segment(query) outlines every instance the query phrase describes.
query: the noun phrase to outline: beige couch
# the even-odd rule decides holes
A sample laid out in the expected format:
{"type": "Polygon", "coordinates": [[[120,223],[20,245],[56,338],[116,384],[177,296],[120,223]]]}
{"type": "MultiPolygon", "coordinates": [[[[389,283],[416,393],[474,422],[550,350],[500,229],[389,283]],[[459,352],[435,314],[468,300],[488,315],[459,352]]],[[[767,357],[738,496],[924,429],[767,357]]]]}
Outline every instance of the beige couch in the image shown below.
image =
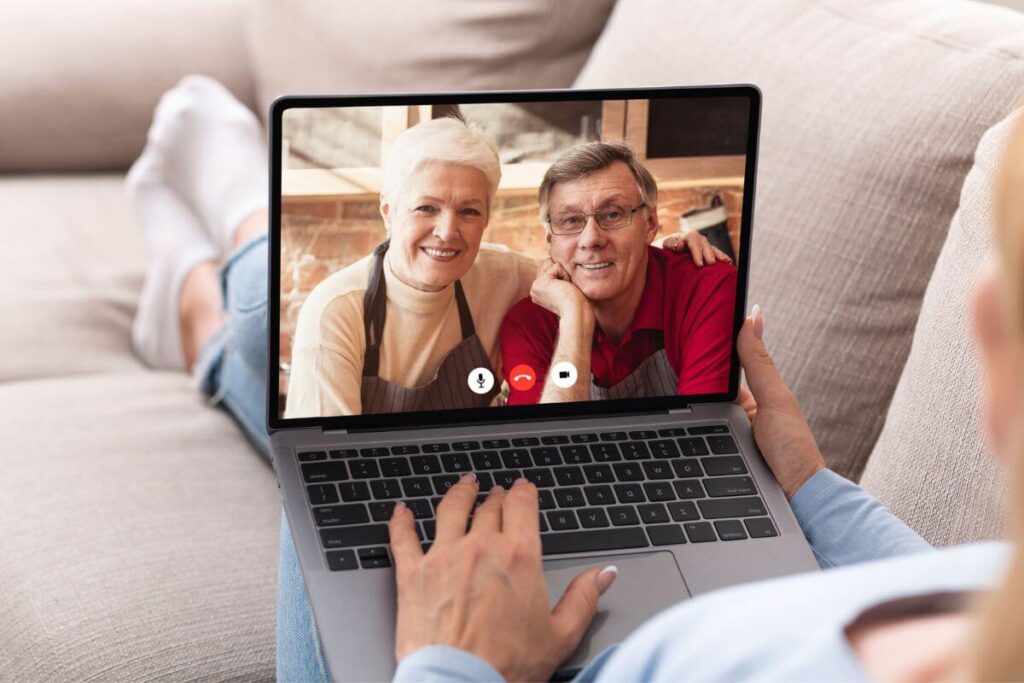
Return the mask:
{"type": "Polygon", "coordinates": [[[146,370],[130,353],[129,330],[144,271],[139,229],[123,196],[122,174],[139,150],[158,95],[189,71],[212,74],[260,112],[276,93],[749,82],[760,85],[765,101],[750,297],[767,311],[767,339],[836,470],[861,481],[932,542],[944,544],[999,535],[999,480],[981,445],[976,362],[964,319],[971,284],[991,247],[988,229],[991,179],[1007,117],[1024,88],[1024,14],[960,0],[765,0],[617,0],[524,0],[334,3],[324,0],[91,2],[86,14],[48,0],[3,5],[0,17],[0,216],[2,228],[0,322],[0,680],[264,679],[273,677],[274,601],[280,506],[273,478],[226,415],[206,407],[187,375],[146,370]]]}

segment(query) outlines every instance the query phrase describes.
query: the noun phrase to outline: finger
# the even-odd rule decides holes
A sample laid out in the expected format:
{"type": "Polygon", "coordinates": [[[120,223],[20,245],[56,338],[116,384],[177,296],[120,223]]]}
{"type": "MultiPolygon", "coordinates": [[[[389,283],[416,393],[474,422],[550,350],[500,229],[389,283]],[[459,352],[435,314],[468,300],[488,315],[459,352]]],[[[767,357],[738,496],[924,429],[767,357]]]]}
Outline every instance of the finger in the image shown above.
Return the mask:
{"type": "Polygon", "coordinates": [[[705,264],[705,256],[702,247],[700,243],[701,239],[699,233],[689,233],[686,238],[692,258],[696,266],[701,267],[705,264]]]}
{"type": "Polygon", "coordinates": [[[565,656],[575,650],[598,609],[600,595],[611,585],[618,570],[613,567],[607,567],[603,569],[595,568],[584,571],[575,577],[552,611],[552,619],[555,629],[561,640],[559,644],[565,656]]]}
{"type": "Polygon", "coordinates": [[[390,544],[396,567],[396,571],[401,571],[403,567],[423,557],[423,551],[416,531],[414,514],[404,503],[400,502],[394,507],[389,527],[390,544]]]}
{"type": "Polygon", "coordinates": [[[502,508],[506,490],[502,486],[495,485],[490,490],[484,501],[475,511],[472,522],[471,533],[487,533],[500,532],[502,525],[502,508]]]}
{"type": "Polygon", "coordinates": [[[502,508],[502,531],[528,538],[536,538],[539,546],[539,506],[537,488],[534,484],[524,478],[520,477],[513,485],[505,497],[502,508]]]}
{"type": "Polygon", "coordinates": [[[741,407],[745,412],[750,422],[753,423],[757,408],[756,402],[750,390],[746,386],[741,386],[735,403],[741,407]]]}
{"type": "Polygon", "coordinates": [[[714,247],[708,242],[704,240],[703,247],[703,251],[706,263],[710,264],[715,263],[717,259],[714,247]]]}
{"type": "Polygon", "coordinates": [[[781,376],[762,340],[755,333],[755,329],[764,325],[762,315],[759,310],[753,316],[748,317],[740,331],[737,341],[737,350],[746,379],[747,384],[754,399],[760,406],[769,405],[774,402],[792,395],[781,376]]]}
{"type": "Polygon", "coordinates": [[[469,515],[473,507],[478,487],[475,477],[472,473],[467,473],[461,477],[459,481],[448,490],[438,507],[436,515],[436,536],[435,543],[452,542],[464,536],[466,532],[469,515]]]}
{"type": "Polygon", "coordinates": [[[721,250],[716,247],[712,247],[718,259],[724,261],[731,263],[732,259],[728,254],[721,250]]]}

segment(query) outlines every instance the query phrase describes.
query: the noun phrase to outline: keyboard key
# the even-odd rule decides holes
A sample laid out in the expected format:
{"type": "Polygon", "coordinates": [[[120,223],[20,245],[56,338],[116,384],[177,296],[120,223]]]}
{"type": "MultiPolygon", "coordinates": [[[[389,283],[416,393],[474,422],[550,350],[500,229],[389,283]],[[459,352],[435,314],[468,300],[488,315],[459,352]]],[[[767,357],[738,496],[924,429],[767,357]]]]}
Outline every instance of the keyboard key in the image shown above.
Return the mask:
{"type": "Polygon", "coordinates": [[[434,516],[434,508],[429,500],[424,498],[417,498],[419,499],[406,500],[405,503],[412,511],[416,519],[428,519],[434,516]]]}
{"type": "Polygon", "coordinates": [[[391,454],[396,455],[412,455],[420,453],[420,447],[417,445],[399,445],[397,446],[392,446],[390,449],[391,454]]]}
{"type": "Polygon", "coordinates": [[[424,534],[426,538],[431,541],[435,540],[436,532],[436,520],[431,519],[429,520],[425,520],[421,523],[423,528],[424,534]]]}
{"type": "Polygon", "coordinates": [[[313,508],[316,522],[318,526],[335,526],[366,523],[370,521],[367,512],[366,506],[361,504],[343,505],[313,508]]]}
{"type": "Polygon", "coordinates": [[[339,502],[337,487],[333,484],[320,484],[316,485],[309,485],[306,487],[311,505],[333,504],[339,502]]]}
{"type": "Polygon", "coordinates": [[[562,464],[561,456],[560,456],[556,447],[538,447],[530,449],[534,464],[539,467],[552,466],[562,464]]]}
{"type": "Polygon", "coordinates": [[[511,439],[513,447],[525,447],[540,446],[540,440],[535,437],[520,437],[511,439]]]}
{"type": "Polygon", "coordinates": [[[524,470],[523,474],[527,479],[535,484],[539,488],[555,487],[555,480],[550,470],[545,468],[531,468],[524,470]]]}
{"type": "Polygon", "coordinates": [[[648,444],[651,452],[654,457],[660,459],[666,459],[679,458],[681,454],[675,442],[667,439],[652,441],[648,444]]]}
{"type": "Polygon", "coordinates": [[[714,499],[702,500],[697,503],[704,519],[717,519],[725,517],[737,517],[764,516],[768,513],[760,497],[714,499]]]}
{"type": "Polygon", "coordinates": [[[543,555],[553,554],[593,552],[617,549],[649,547],[646,536],[641,528],[623,528],[621,529],[609,529],[591,530],[563,533],[550,533],[541,535],[543,555]]]}
{"type": "Polygon", "coordinates": [[[583,464],[591,462],[591,456],[588,447],[584,445],[572,445],[568,446],[562,446],[560,450],[563,459],[566,464],[583,464]]]}
{"type": "Polygon", "coordinates": [[[449,451],[451,449],[449,445],[444,443],[435,443],[431,444],[428,444],[421,446],[421,450],[425,453],[440,453],[449,451]]]}
{"type": "Polygon", "coordinates": [[[658,430],[658,436],[663,437],[680,437],[686,435],[686,430],[681,427],[675,427],[673,428],[664,428],[658,430]]]}
{"type": "Polygon", "coordinates": [[[637,503],[646,501],[642,488],[639,484],[615,484],[614,489],[619,503],[637,503]]]}
{"type": "Polygon", "coordinates": [[[707,455],[709,452],[703,438],[697,437],[695,438],[681,438],[677,439],[677,443],[682,454],[689,457],[707,455]]]}
{"type": "Polygon", "coordinates": [[[759,518],[744,519],[744,523],[751,538],[759,538],[774,537],[778,534],[770,518],[765,517],[759,518]]]}
{"type": "Polygon", "coordinates": [[[497,452],[493,450],[488,450],[484,451],[479,451],[471,453],[471,458],[474,470],[487,470],[500,469],[502,464],[497,452]]]}
{"type": "Polygon", "coordinates": [[[354,482],[344,482],[339,485],[339,488],[342,500],[348,502],[365,501],[370,499],[370,493],[368,485],[365,481],[356,481],[354,482]]]}
{"type": "Polygon", "coordinates": [[[673,483],[677,496],[681,499],[687,499],[704,498],[705,494],[704,490],[699,480],[688,480],[684,481],[677,481],[673,483]]]}
{"type": "Polygon", "coordinates": [[[370,487],[374,498],[379,500],[384,499],[393,499],[400,498],[402,494],[398,480],[388,479],[380,479],[371,482],[370,487]]]}
{"type": "Polygon", "coordinates": [[[639,441],[630,441],[619,444],[620,450],[625,460],[635,460],[646,459],[652,457],[646,443],[639,441]]]}
{"type": "Polygon", "coordinates": [[[455,484],[459,481],[461,475],[455,474],[445,474],[443,475],[436,475],[431,478],[434,487],[434,491],[440,496],[442,496],[455,484]]]}
{"type": "Polygon", "coordinates": [[[688,478],[701,477],[704,473],[699,460],[687,460],[677,460],[672,463],[674,471],[677,477],[682,478],[688,478]]]}
{"type": "Polygon", "coordinates": [[[740,456],[731,456],[729,457],[724,457],[704,458],[700,460],[706,473],[710,476],[716,476],[746,474],[748,470],[740,456]]]}
{"type": "Polygon", "coordinates": [[[672,487],[669,482],[652,482],[643,484],[647,499],[653,502],[675,500],[675,495],[672,487]]]}
{"type": "Polygon", "coordinates": [[[657,438],[657,433],[652,430],[638,430],[634,431],[629,431],[629,439],[640,440],[649,440],[657,438]]]}
{"type": "Polygon", "coordinates": [[[464,452],[458,452],[456,453],[447,453],[440,456],[442,466],[445,472],[457,472],[462,473],[470,471],[472,468],[469,455],[464,452]]]}
{"type": "Polygon", "coordinates": [[[482,447],[486,449],[496,449],[507,448],[511,445],[509,441],[505,439],[493,439],[489,440],[482,440],[482,447]]]}
{"type": "Polygon", "coordinates": [[[607,485],[598,485],[596,486],[588,486],[583,489],[586,496],[587,500],[590,505],[609,505],[616,502],[614,496],[612,488],[607,485]]]}
{"type": "Polygon", "coordinates": [[[610,483],[614,481],[614,476],[610,466],[606,465],[590,465],[582,467],[588,483],[592,484],[605,483],[610,483]]]}
{"type": "Polygon", "coordinates": [[[384,524],[326,528],[319,530],[323,547],[327,549],[372,545],[388,544],[388,526],[384,524]]]}
{"type": "Polygon", "coordinates": [[[360,456],[372,458],[383,457],[389,455],[390,453],[389,449],[385,447],[371,447],[360,449],[360,456]]]}
{"type": "Polygon", "coordinates": [[[548,436],[541,437],[541,443],[544,445],[555,445],[568,444],[569,440],[568,436],[562,435],[550,435],[548,436]]]}
{"type": "Polygon", "coordinates": [[[600,439],[596,433],[581,433],[571,435],[571,441],[574,443],[593,443],[598,441],[600,439]]]}
{"type": "Polygon", "coordinates": [[[502,470],[504,471],[493,472],[494,481],[496,486],[500,486],[508,490],[521,475],[521,473],[517,471],[502,470]]]}
{"type": "Polygon", "coordinates": [[[739,520],[718,520],[713,523],[720,539],[724,541],[747,539],[747,535],[742,524],[739,520]]]}
{"type": "Polygon", "coordinates": [[[326,460],[328,454],[324,451],[308,451],[297,454],[298,460],[302,462],[308,462],[326,460]]]}
{"type": "Polygon", "coordinates": [[[348,449],[338,449],[329,451],[331,459],[338,459],[358,457],[358,453],[357,449],[348,449]]]}
{"type": "Polygon", "coordinates": [[[388,458],[380,460],[380,466],[383,476],[390,477],[399,477],[408,476],[412,473],[407,460],[403,458],[388,458]]]}
{"type": "Polygon", "coordinates": [[[609,462],[621,460],[622,457],[617,445],[614,443],[599,443],[590,445],[591,454],[596,462],[609,462]]]}
{"type": "Polygon", "coordinates": [[[658,461],[642,463],[643,469],[646,475],[647,479],[652,480],[674,479],[675,475],[669,463],[658,461]]]}
{"type": "Polygon", "coordinates": [[[479,450],[481,447],[478,441],[464,440],[462,441],[456,441],[451,444],[452,448],[457,451],[468,451],[479,450]]]}
{"type": "Polygon", "coordinates": [[[440,460],[436,455],[423,455],[409,458],[414,473],[421,475],[429,475],[438,474],[442,472],[440,460]]]}
{"type": "Polygon", "coordinates": [[[665,524],[667,525],[648,526],[646,530],[654,546],[680,544],[685,543],[686,539],[681,527],[676,524],[665,524]]]}
{"type": "Polygon", "coordinates": [[[549,527],[544,513],[542,511],[539,515],[539,532],[545,532],[549,530],[549,527]]]}
{"type": "Polygon", "coordinates": [[[555,498],[560,508],[573,507],[580,507],[586,505],[583,492],[579,487],[569,487],[568,488],[556,489],[554,493],[555,498]]]}
{"type": "Polygon", "coordinates": [[[377,462],[373,460],[354,460],[349,462],[349,468],[354,479],[368,479],[377,478],[381,476],[379,467],[377,462]]]}
{"type": "Polygon", "coordinates": [[[660,503],[654,504],[646,504],[637,506],[637,511],[642,521],[646,524],[656,524],[669,522],[669,515],[664,504],[660,503]]]}
{"type": "Polygon", "coordinates": [[[327,463],[312,463],[302,465],[302,471],[305,482],[310,483],[337,481],[348,479],[344,462],[329,462],[327,463]]]}
{"type": "Polygon", "coordinates": [[[390,520],[393,512],[395,501],[384,501],[382,502],[373,502],[369,504],[370,512],[373,521],[378,522],[384,521],[385,522],[390,520]]]}
{"type": "Polygon", "coordinates": [[[556,502],[553,494],[551,490],[544,489],[538,491],[539,505],[541,510],[548,510],[556,508],[556,502]]]}
{"type": "Polygon", "coordinates": [[[628,437],[627,432],[617,431],[611,432],[606,432],[599,434],[599,438],[603,441],[625,441],[628,437]]]}
{"type": "Polygon", "coordinates": [[[426,477],[408,477],[401,480],[403,490],[406,497],[420,497],[432,495],[433,490],[430,484],[430,480],[426,477]]]}
{"type": "Polygon", "coordinates": [[[382,546],[376,546],[378,547],[362,548],[357,551],[357,554],[360,559],[366,559],[384,557],[388,557],[387,548],[382,546]]]}
{"type": "Polygon", "coordinates": [[[326,553],[328,566],[331,571],[337,571],[357,569],[358,565],[355,552],[351,550],[343,550],[339,551],[331,551],[326,553]]]}
{"type": "Polygon", "coordinates": [[[483,493],[488,492],[493,486],[493,479],[492,475],[486,472],[476,472],[478,486],[478,490],[483,493]]]}
{"type": "Polygon", "coordinates": [[[729,427],[725,425],[711,425],[709,426],[705,426],[689,427],[689,433],[693,435],[720,434],[729,434],[729,427]]]}
{"type": "Polygon", "coordinates": [[[618,481],[622,482],[635,481],[642,481],[644,477],[642,470],[638,463],[626,462],[628,463],[617,463],[612,466],[618,481]]]}
{"type": "Polygon", "coordinates": [[[600,508],[586,508],[578,511],[579,520],[583,528],[593,528],[608,527],[610,523],[604,510],[600,508]]]}
{"type": "Polygon", "coordinates": [[[634,508],[630,506],[615,506],[607,508],[609,516],[613,525],[618,526],[637,525],[641,522],[634,508]]]}
{"type": "Polygon", "coordinates": [[[505,468],[510,469],[521,469],[531,467],[533,463],[528,450],[524,448],[502,450],[500,454],[505,468]]]}
{"type": "Polygon", "coordinates": [[[390,567],[391,565],[390,559],[386,556],[382,557],[368,558],[360,558],[360,564],[363,569],[382,568],[390,567]]]}
{"type": "Polygon", "coordinates": [[[712,453],[717,455],[738,453],[738,448],[732,436],[728,435],[716,435],[707,437],[707,443],[712,453]]]}
{"type": "Polygon", "coordinates": [[[716,536],[710,523],[706,522],[694,522],[683,525],[690,543],[698,543],[716,541],[716,536]]]}
{"type": "Polygon", "coordinates": [[[552,530],[566,530],[580,528],[573,510],[557,510],[546,513],[549,525],[552,530]]]}
{"type": "Polygon", "coordinates": [[[685,501],[680,502],[671,502],[666,505],[674,521],[681,522],[696,520],[700,518],[696,507],[693,502],[685,501]]]}
{"type": "Polygon", "coordinates": [[[581,468],[576,465],[571,467],[557,467],[553,469],[558,484],[562,486],[571,486],[582,485],[584,481],[583,473],[581,468]]]}
{"type": "Polygon", "coordinates": [[[714,497],[740,496],[756,494],[756,489],[753,481],[751,477],[743,476],[745,477],[725,477],[714,479],[708,479],[704,483],[708,495],[714,497]]]}

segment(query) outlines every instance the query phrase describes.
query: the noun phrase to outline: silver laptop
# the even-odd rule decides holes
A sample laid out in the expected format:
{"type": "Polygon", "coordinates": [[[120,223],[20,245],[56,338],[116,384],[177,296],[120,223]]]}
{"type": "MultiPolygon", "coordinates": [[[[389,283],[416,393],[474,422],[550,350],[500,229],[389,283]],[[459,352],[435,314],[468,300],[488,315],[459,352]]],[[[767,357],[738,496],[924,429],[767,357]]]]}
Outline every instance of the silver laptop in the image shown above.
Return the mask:
{"type": "MultiPolygon", "coordinates": [[[[582,643],[559,673],[568,676],[658,612],[677,602],[720,587],[818,568],[779,486],[761,458],[744,412],[733,404],[741,378],[734,341],[745,317],[761,97],[752,85],[715,87],[343,97],[284,97],[271,110],[270,359],[268,405],[273,461],[329,670],[336,680],[388,680],[394,673],[395,586],[386,528],[397,499],[412,506],[424,548],[430,550],[437,502],[462,473],[475,471],[483,491],[525,476],[539,485],[544,566],[552,604],[581,569],[614,563],[621,571],[582,643]],[[448,116],[470,123],[497,142],[502,177],[486,211],[479,254],[448,289],[457,345],[419,385],[404,371],[432,352],[426,346],[395,356],[403,341],[389,293],[388,235],[381,214],[389,159],[409,157],[409,130],[448,116]],[[690,255],[647,247],[648,259],[632,337],[612,340],[596,332],[589,376],[544,360],[547,317],[529,301],[529,282],[499,282],[478,270],[543,259],[556,244],[598,253],[627,220],[657,220],[662,235],[697,229],[734,260],[698,268],[690,255]],[[542,216],[536,193],[549,166],[580,144],[623,140],[657,183],[657,201],[638,208],[609,196],[562,207],[550,195],[549,212],[542,216]],[[334,346],[321,357],[309,329],[312,320],[365,347],[334,346]],[[588,400],[554,402],[540,390],[549,384],[589,383],[588,400]],[[325,367],[345,353],[356,356],[346,371],[325,367]],[[533,348],[540,362],[523,362],[523,346],[533,348]],[[344,313],[328,304],[345,295],[350,304],[344,313]]],[[[431,214],[463,210],[441,198],[431,214]]],[[[442,262],[461,251],[428,253],[442,262]]]]}

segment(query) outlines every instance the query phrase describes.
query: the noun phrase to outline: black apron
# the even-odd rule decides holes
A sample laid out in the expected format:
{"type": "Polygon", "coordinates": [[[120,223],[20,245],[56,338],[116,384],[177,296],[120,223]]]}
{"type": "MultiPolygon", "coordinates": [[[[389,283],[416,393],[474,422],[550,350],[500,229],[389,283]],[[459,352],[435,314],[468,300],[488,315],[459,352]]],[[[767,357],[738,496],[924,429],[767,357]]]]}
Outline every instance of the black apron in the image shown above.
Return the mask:
{"type": "Polygon", "coordinates": [[[433,379],[418,387],[407,388],[382,379],[378,375],[387,303],[385,280],[383,274],[384,258],[389,246],[389,240],[375,247],[363,305],[365,333],[367,345],[362,374],[361,389],[362,414],[420,411],[486,407],[500,391],[497,375],[494,388],[484,394],[476,394],[470,390],[467,382],[470,371],[479,367],[487,368],[494,374],[487,354],[476,332],[460,280],[454,284],[462,335],[462,341],[448,352],[439,365],[433,379]]]}
{"type": "Polygon", "coordinates": [[[607,388],[596,385],[591,374],[590,395],[591,400],[673,396],[677,394],[678,376],[670,365],[665,349],[661,348],[648,357],[629,375],[621,381],[607,388]]]}

